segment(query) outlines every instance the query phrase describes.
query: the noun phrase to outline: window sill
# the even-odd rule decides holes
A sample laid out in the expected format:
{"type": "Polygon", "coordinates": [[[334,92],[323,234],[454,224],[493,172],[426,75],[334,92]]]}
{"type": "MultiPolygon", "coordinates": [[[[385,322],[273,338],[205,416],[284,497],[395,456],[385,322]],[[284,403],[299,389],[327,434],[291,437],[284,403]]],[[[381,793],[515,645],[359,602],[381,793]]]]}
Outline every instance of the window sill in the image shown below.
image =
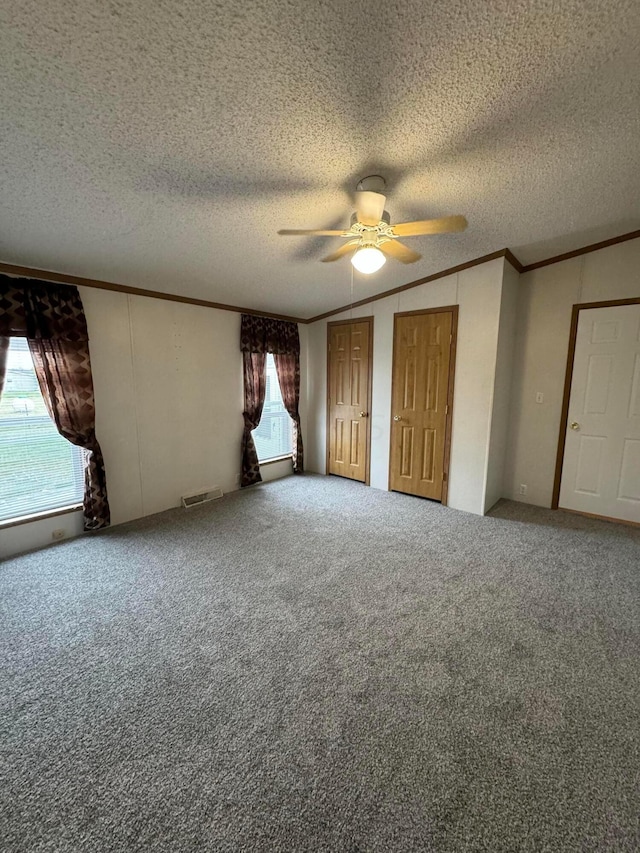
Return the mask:
{"type": "Polygon", "coordinates": [[[264,461],[259,461],[260,467],[266,466],[287,460],[292,460],[292,453],[268,459],[264,461]]]}
{"type": "Polygon", "coordinates": [[[47,519],[66,514],[82,510],[82,504],[79,504],[70,506],[19,517],[0,521],[0,530],[6,528],[12,527],[47,519]]]}

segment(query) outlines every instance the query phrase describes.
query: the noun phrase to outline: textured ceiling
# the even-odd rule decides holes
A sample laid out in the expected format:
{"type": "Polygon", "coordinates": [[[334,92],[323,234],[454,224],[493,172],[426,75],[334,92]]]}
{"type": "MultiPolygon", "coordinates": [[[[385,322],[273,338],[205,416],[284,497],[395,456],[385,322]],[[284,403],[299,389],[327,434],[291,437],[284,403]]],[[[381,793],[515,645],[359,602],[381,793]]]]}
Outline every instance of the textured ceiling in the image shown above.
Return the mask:
{"type": "Polygon", "coordinates": [[[309,317],[350,301],[351,268],[348,260],[324,266],[318,259],[341,241],[277,237],[278,227],[346,227],[358,178],[376,171],[385,176],[391,221],[463,213],[470,222],[465,234],[407,239],[424,257],[412,267],[390,262],[373,277],[354,277],[354,300],[509,246],[524,264],[640,227],[640,4],[635,0],[509,0],[494,2],[399,0],[392,2],[264,0],[242,3],[237,0],[46,0],[3,1],[0,12],[1,260],[258,309],[309,317]]]}

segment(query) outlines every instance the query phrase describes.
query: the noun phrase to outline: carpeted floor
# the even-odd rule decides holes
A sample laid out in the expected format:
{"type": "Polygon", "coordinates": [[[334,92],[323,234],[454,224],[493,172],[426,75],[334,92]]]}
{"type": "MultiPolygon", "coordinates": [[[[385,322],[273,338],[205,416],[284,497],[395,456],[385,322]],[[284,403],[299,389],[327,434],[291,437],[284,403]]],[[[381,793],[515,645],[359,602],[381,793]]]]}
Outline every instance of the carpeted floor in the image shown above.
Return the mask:
{"type": "Polygon", "coordinates": [[[0,568],[2,682],[1,709],[0,847],[4,853],[243,851],[492,851],[637,851],[640,847],[640,530],[504,502],[485,519],[333,478],[305,476],[274,482],[193,510],[175,510],[7,561],[0,568]]]}

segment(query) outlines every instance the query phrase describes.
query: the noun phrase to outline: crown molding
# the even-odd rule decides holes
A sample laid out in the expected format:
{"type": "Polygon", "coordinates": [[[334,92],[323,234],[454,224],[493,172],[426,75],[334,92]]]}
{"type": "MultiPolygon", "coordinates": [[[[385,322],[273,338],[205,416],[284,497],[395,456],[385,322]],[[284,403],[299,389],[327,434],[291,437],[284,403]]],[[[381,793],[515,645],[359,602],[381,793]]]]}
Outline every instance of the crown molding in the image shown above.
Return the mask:
{"type": "Polygon", "coordinates": [[[557,263],[585,254],[590,253],[620,243],[635,239],[640,237],[640,230],[636,230],[616,237],[588,245],[578,249],[523,266],[521,272],[527,272],[549,265],[557,263]]]}
{"type": "Polygon", "coordinates": [[[517,257],[513,253],[509,248],[504,249],[505,257],[518,273],[522,273],[524,271],[524,267],[517,257]]]}
{"type": "Polygon", "coordinates": [[[193,305],[258,316],[262,316],[299,323],[307,323],[305,319],[292,316],[263,311],[168,293],[129,286],[111,282],[86,278],[77,276],[0,262],[0,272],[7,275],[93,288],[193,305]]]}
{"type": "Polygon", "coordinates": [[[0,262],[0,272],[7,275],[82,286],[194,305],[245,314],[269,317],[304,324],[311,324],[351,309],[365,305],[459,272],[501,257],[505,258],[519,273],[527,273],[542,267],[554,264],[640,237],[640,229],[612,238],[582,247],[578,249],[529,264],[522,264],[510,249],[505,248],[397,287],[309,318],[304,318],[241,307],[169,293],[144,289],[112,282],[87,278],[35,268],[0,262]]]}
{"type": "Polygon", "coordinates": [[[472,267],[500,258],[506,258],[510,263],[514,262],[507,256],[507,252],[516,261],[507,248],[496,252],[486,255],[422,278],[418,279],[397,287],[329,311],[311,318],[305,322],[313,323],[354,308],[374,302],[396,294],[459,272],[472,267]]]}
{"type": "Polygon", "coordinates": [[[640,237],[640,229],[607,240],[585,246],[575,250],[527,265],[522,264],[512,251],[506,248],[499,251],[442,271],[370,297],[308,319],[306,323],[312,323],[343,312],[352,308],[359,307],[395,294],[458,272],[503,256],[514,268],[519,273],[523,274],[542,267],[560,262],[620,243],[635,239],[640,237]]]}

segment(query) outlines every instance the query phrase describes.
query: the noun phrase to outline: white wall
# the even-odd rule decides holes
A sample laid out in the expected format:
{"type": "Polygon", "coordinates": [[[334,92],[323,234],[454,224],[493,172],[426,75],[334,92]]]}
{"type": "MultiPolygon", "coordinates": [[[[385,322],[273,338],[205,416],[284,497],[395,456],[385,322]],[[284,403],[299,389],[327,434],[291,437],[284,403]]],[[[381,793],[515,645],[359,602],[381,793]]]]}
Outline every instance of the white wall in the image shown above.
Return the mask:
{"type": "Polygon", "coordinates": [[[89,329],[92,365],[96,398],[96,430],[103,449],[113,524],[118,523],[178,506],[181,495],[216,485],[226,492],[237,488],[236,478],[239,468],[239,437],[242,431],[242,383],[239,347],[240,315],[151,298],[81,288],[81,292],[89,329]]]}
{"type": "Polygon", "coordinates": [[[489,452],[502,286],[504,258],[459,273],[459,318],[454,395],[448,504],[454,508],[484,515],[487,478],[489,474],[489,452]]]}
{"type": "Polygon", "coordinates": [[[65,538],[73,537],[82,533],[83,525],[82,512],[73,512],[42,519],[1,529],[0,534],[0,559],[35,548],[43,547],[52,543],[52,534],[54,530],[66,530],[65,538]]]}
{"type": "MultiPolygon", "coordinates": [[[[239,488],[240,446],[243,423],[242,359],[239,349],[240,317],[238,313],[90,288],[79,288],[87,319],[96,403],[96,430],[104,455],[113,525],[178,506],[181,495],[218,485],[225,493],[239,488]]],[[[0,557],[50,543],[52,529],[67,529],[69,537],[82,531],[80,512],[0,530],[0,557]]],[[[263,481],[291,474],[290,459],[262,467],[263,481]]],[[[302,398],[304,402],[306,367],[306,328],[301,327],[302,398]]],[[[306,407],[301,403],[303,438],[306,430],[306,407]]]]}
{"type": "Polygon", "coordinates": [[[516,341],[513,359],[512,408],[503,493],[504,497],[546,507],[551,505],[572,309],[572,304],[640,297],[640,239],[635,239],[520,275],[516,341]],[[543,392],[544,402],[538,405],[535,401],[537,391],[543,392]],[[527,486],[526,497],[519,494],[520,483],[527,486]]]}
{"type": "MultiPolygon", "coordinates": [[[[368,316],[374,316],[371,472],[371,487],[388,489],[393,330],[393,314],[406,311],[459,304],[458,346],[456,364],[449,494],[448,504],[452,507],[480,514],[484,512],[486,485],[489,468],[489,450],[501,301],[505,261],[501,258],[414,288],[330,318],[331,321],[368,316]]],[[[308,468],[324,474],[326,461],[326,330],[328,320],[316,322],[309,327],[308,414],[308,468]]]]}
{"type": "Polygon", "coordinates": [[[491,433],[487,464],[487,471],[484,507],[485,513],[502,497],[504,489],[505,458],[507,450],[511,409],[511,396],[513,353],[515,338],[519,284],[520,276],[510,263],[505,262],[500,305],[499,323],[491,422],[491,433]]]}

